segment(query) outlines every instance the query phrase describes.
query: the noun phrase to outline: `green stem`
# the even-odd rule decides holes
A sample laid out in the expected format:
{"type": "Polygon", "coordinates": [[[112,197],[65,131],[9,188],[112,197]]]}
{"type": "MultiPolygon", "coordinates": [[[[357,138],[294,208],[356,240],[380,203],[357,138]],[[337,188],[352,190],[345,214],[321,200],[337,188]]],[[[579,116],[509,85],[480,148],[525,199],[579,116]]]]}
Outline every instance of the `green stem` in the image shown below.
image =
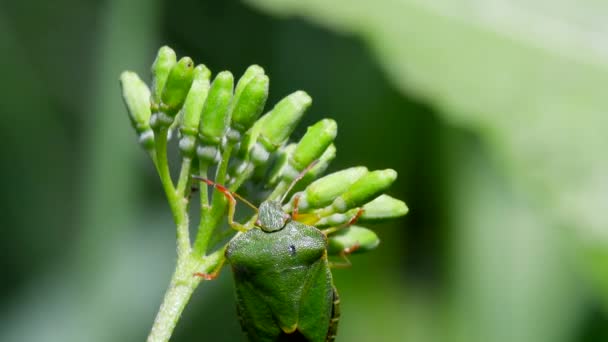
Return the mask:
{"type": "Polygon", "coordinates": [[[179,205],[180,204],[177,198],[177,194],[170,173],[167,156],[167,128],[162,128],[155,131],[156,158],[157,170],[171,209],[175,223],[179,225],[181,218],[180,212],[182,211],[179,205]]]}
{"type": "Polygon", "coordinates": [[[146,151],[150,157],[154,165],[157,169],[158,170],[157,158],[154,148],[146,150],[146,151]]]}
{"type": "Polygon", "coordinates": [[[235,191],[240,188],[241,185],[252,175],[255,168],[253,164],[249,164],[245,169],[245,170],[238,175],[230,187],[229,190],[234,192],[235,191]]]}
{"type": "Polygon", "coordinates": [[[171,178],[167,156],[167,128],[161,128],[155,132],[156,156],[156,164],[160,179],[166,194],[176,226],[177,248],[178,258],[190,253],[189,220],[187,213],[187,207],[188,199],[184,197],[185,188],[188,181],[191,162],[191,158],[184,158],[182,164],[182,168],[180,172],[180,177],[178,181],[178,188],[176,189],[171,178]]]}
{"type": "Polygon", "coordinates": [[[180,174],[178,181],[177,190],[177,194],[182,197],[185,195],[185,191],[186,187],[189,183],[190,179],[190,174],[192,163],[192,158],[188,157],[183,157],[180,174]]]}
{"type": "MultiPolygon", "coordinates": [[[[212,198],[212,203],[210,209],[208,206],[203,208],[201,218],[193,249],[195,255],[202,256],[206,253],[212,236],[226,208],[226,200],[223,194],[219,194],[214,191],[212,198]]],[[[223,153],[216,174],[215,182],[219,184],[224,184],[227,172],[228,165],[232,150],[235,145],[228,143],[223,153]]]]}
{"type": "MultiPolygon", "coordinates": [[[[208,186],[205,184],[201,184],[200,188],[201,206],[201,212],[202,214],[206,212],[209,205],[208,186]]],[[[199,160],[199,176],[203,178],[207,178],[208,165],[207,162],[203,161],[204,160],[199,160]]]]}
{"type": "Polygon", "coordinates": [[[225,185],[225,180],[227,172],[227,170],[230,158],[234,145],[235,144],[229,143],[228,143],[225,149],[222,154],[222,156],[217,172],[215,181],[220,184],[225,185]]]}
{"type": "Polygon", "coordinates": [[[186,255],[178,259],[177,266],[163,300],[147,340],[149,342],[165,342],[169,340],[176,325],[181,315],[193,292],[201,282],[202,278],[193,275],[198,272],[209,273],[216,271],[224,262],[224,249],[220,249],[214,253],[202,259],[197,258],[191,254],[186,255]]]}

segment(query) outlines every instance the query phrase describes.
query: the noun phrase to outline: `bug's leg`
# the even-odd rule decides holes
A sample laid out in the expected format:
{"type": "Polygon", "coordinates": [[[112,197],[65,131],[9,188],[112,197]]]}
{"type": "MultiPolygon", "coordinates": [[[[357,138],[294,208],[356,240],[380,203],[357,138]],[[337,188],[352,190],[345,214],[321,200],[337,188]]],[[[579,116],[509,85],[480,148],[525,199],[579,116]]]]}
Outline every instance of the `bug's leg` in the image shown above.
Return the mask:
{"type": "Polygon", "coordinates": [[[356,223],[363,213],[364,210],[361,208],[359,208],[356,214],[347,222],[341,225],[327,228],[322,230],[323,233],[327,236],[339,230],[350,226],[356,223]]]}
{"type": "Polygon", "coordinates": [[[299,207],[300,195],[296,194],[293,198],[293,207],[291,217],[293,221],[297,221],[306,224],[310,225],[314,225],[320,218],[318,214],[314,213],[307,213],[299,214],[299,207]]]}
{"type": "Polygon", "coordinates": [[[287,189],[283,195],[279,202],[283,203],[286,198],[293,188],[297,183],[299,181],[320,161],[316,160],[311,163],[305,168],[301,171],[299,173],[291,182],[287,188],[287,189]]]}
{"type": "Polygon", "coordinates": [[[210,180],[197,176],[193,176],[194,179],[200,180],[212,186],[220,192],[227,198],[229,202],[228,211],[228,222],[231,227],[238,231],[243,232],[247,231],[251,228],[238,222],[234,221],[234,217],[236,205],[236,200],[233,193],[225,187],[210,180]]]}
{"type": "Polygon", "coordinates": [[[346,248],[340,252],[339,257],[343,260],[336,262],[329,262],[329,266],[333,268],[347,268],[352,266],[352,264],[348,258],[348,256],[360,248],[360,244],[356,244],[354,245],[346,248]]]}
{"type": "Polygon", "coordinates": [[[221,192],[226,196],[229,201],[228,216],[228,222],[231,227],[241,232],[244,232],[250,229],[246,227],[246,226],[242,224],[235,221],[234,222],[234,217],[236,205],[236,201],[234,197],[232,195],[226,188],[222,187],[221,186],[222,189],[217,188],[221,192]]]}
{"type": "Polygon", "coordinates": [[[300,195],[296,195],[295,194],[294,199],[292,214],[292,220],[297,220],[298,213],[298,209],[300,197],[300,195]]]}
{"type": "Polygon", "coordinates": [[[225,260],[222,260],[221,262],[214,271],[210,273],[205,273],[199,272],[192,274],[195,276],[203,278],[205,280],[213,280],[218,277],[222,268],[224,264],[225,260]]]}

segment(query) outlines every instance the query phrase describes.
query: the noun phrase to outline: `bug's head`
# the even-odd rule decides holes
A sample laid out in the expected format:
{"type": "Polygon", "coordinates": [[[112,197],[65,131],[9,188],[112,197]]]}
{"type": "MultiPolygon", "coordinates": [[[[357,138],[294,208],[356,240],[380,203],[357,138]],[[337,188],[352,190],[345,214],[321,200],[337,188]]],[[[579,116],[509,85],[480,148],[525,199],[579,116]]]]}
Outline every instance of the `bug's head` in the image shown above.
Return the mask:
{"type": "Polygon", "coordinates": [[[268,232],[272,232],[280,230],[284,227],[290,218],[290,216],[283,211],[279,202],[273,201],[264,201],[259,207],[258,217],[256,221],[256,225],[260,227],[263,231],[268,232]]]}

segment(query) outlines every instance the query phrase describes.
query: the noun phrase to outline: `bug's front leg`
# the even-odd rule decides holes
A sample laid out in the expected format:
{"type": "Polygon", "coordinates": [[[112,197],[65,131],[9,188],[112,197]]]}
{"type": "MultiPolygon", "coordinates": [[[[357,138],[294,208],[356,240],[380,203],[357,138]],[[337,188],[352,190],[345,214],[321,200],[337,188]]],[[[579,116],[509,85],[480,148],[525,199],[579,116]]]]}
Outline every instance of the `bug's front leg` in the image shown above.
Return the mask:
{"type": "Polygon", "coordinates": [[[360,248],[360,247],[359,243],[354,245],[346,248],[342,250],[339,254],[339,256],[342,260],[337,262],[335,261],[329,262],[329,266],[333,268],[347,268],[352,266],[352,264],[348,257],[348,255],[349,255],[356,251],[360,248]]]}
{"type": "Polygon", "coordinates": [[[206,280],[213,280],[217,278],[218,277],[225,262],[225,259],[222,259],[222,260],[212,273],[207,273],[197,272],[192,275],[194,276],[200,277],[206,280]]]}
{"type": "Polygon", "coordinates": [[[234,220],[234,217],[237,203],[235,197],[236,194],[233,193],[225,187],[210,180],[197,176],[193,176],[193,178],[204,182],[207,184],[212,186],[220,192],[227,198],[229,202],[228,206],[228,222],[231,227],[236,230],[240,232],[246,232],[252,228],[252,224],[244,225],[234,220]]]}

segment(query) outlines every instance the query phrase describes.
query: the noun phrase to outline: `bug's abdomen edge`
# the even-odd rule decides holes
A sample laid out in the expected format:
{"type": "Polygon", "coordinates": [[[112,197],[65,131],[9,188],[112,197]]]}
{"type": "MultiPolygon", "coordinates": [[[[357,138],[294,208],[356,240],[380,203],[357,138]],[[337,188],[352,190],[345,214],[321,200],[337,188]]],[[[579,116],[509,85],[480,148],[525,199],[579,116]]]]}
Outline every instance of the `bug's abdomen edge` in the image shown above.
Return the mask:
{"type": "Polygon", "coordinates": [[[332,312],[327,336],[326,341],[331,342],[335,341],[337,334],[338,325],[340,317],[340,300],[339,295],[335,286],[332,286],[333,291],[332,312]]]}

